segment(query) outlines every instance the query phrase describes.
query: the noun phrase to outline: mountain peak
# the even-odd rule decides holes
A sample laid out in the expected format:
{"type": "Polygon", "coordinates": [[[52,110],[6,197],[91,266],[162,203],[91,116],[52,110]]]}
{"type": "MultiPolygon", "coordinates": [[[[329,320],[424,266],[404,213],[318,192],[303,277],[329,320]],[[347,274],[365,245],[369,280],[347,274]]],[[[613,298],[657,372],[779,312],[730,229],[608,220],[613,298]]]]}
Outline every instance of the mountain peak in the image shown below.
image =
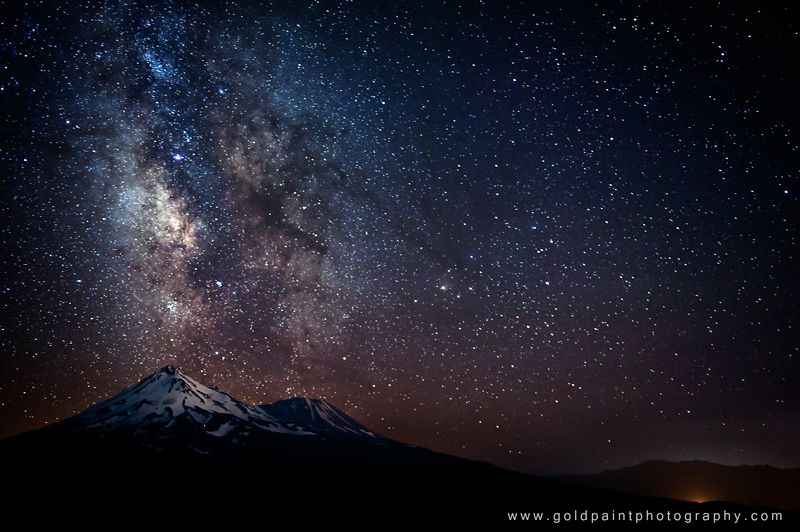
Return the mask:
{"type": "Polygon", "coordinates": [[[63,421],[60,425],[67,434],[77,436],[89,434],[93,440],[107,438],[131,438],[136,441],[147,441],[149,446],[161,449],[173,444],[178,445],[192,435],[192,449],[199,452],[221,445],[239,445],[268,433],[293,434],[303,436],[322,435],[375,436],[372,432],[332,405],[322,400],[298,397],[262,406],[252,405],[239,400],[217,387],[204,385],[172,364],[168,364],[112,397],[94,405],[78,415],[63,421]]]}
{"type": "Polygon", "coordinates": [[[372,432],[355,420],[331,404],[321,399],[302,397],[295,397],[275,402],[271,404],[261,405],[261,409],[272,416],[307,427],[315,432],[329,433],[333,432],[353,434],[363,436],[376,436],[372,432]]]}
{"type": "Polygon", "coordinates": [[[188,377],[179,367],[178,367],[171,364],[167,364],[154,373],[153,375],[164,374],[170,376],[188,377]]]}
{"type": "Polygon", "coordinates": [[[270,416],[260,409],[242,402],[219,389],[205,386],[173,365],[167,365],[116,395],[91,407],[78,416],[81,428],[132,431],[136,433],[167,430],[177,426],[194,425],[199,427],[218,426],[227,428],[244,424],[254,425],[271,430],[283,431],[282,427],[270,416]]]}
{"type": "Polygon", "coordinates": [[[174,375],[178,370],[176,367],[170,364],[168,364],[163,367],[159,369],[156,373],[165,373],[170,375],[174,375]]]}

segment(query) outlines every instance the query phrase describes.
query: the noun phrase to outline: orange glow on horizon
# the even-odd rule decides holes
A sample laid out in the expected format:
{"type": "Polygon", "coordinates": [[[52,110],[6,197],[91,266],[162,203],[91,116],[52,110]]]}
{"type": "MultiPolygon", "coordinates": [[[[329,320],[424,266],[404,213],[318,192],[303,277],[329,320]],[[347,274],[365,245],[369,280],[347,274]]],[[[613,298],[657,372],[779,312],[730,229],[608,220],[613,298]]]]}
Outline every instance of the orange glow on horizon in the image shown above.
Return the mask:
{"type": "Polygon", "coordinates": [[[709,495],[700,493],[692,493],[685,496],[679,497],[680,499],[691,502],[699,503],[703,503],[711,501],[716,500],[715,498],[709,495]]]}

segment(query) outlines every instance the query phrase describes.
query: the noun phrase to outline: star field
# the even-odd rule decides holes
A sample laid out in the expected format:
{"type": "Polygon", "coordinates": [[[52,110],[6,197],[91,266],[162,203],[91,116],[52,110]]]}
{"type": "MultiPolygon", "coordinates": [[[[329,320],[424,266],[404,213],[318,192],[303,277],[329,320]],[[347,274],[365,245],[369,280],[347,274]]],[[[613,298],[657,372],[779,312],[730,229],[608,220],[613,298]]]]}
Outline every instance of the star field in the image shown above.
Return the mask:
{"type": "Polygon", "coordinates": [[[798,19],[795,6],[697,3],[404,3],[377,6],[346,2],[24,2],[2,19],[0,49],[3,186],[0,375],[0,437],[15,434],[73,414],[169,362],[250,402],[265,402],[296,395],[325,398],[389,437],[526,471],[586,471],[657,458],[797,466],[798,402],[796,241],[799,150],[797,93],[798,19]]]}

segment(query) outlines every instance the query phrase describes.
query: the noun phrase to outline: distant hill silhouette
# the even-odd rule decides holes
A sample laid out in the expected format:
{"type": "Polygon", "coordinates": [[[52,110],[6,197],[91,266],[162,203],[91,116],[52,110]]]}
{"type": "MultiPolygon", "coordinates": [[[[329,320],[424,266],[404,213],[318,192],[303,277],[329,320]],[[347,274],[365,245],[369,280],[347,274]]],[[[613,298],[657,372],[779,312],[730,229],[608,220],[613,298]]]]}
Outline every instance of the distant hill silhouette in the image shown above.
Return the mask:
{"type": "Polygon", "coordinates": [[[668,498],[698,502],[715,501],[726,501],[755,506],[766,506],[790,510],[800,510],[800,469],[781,469],[764,465],[727,466],[703,461],[687,461],[675,462],[656,460],[621,469],[605,471],[597,474],[564,476],[560,478],[586,486],[607,488],[633,494],[668,498]]]}
{"type": "MultiPolygon", "coordinates": [[[[215,520],[232,530],[232,522],[256,523],[256,529],[280,522],[303,528],[313,524],[409,525],[413,527],[433,524],[477,526],[492,529],[509,523],[508,512],[542,512],[549,521],[553,512],[743,512],[748,510],[729,503],[702,504],[629,495],[601,488],[585,487],[560,480],[527,475],[401,443],[379,435],[330,404],[316,399],[294,398],[267,405],[250,405],[215,387],[203,384],[169,365],[114,396],[62,422],[0,442],[4,511],[63,526],[63,520],[70,517],[81,522],[112,516],[110,524],[127,516],[151,524],[154,511],[165,513],[181,527],[215,520]]],[[[547,521],[536,527],[555,524],[547,521]]]]}

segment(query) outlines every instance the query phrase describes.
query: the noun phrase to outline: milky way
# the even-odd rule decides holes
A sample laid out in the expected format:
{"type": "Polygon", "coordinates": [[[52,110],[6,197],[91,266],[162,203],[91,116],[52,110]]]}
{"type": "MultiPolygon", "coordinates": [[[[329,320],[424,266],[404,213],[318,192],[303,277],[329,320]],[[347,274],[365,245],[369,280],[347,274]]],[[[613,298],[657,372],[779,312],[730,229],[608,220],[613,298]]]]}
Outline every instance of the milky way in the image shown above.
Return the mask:
{"type": "Polygon", "coordinates": [[[94,2],[24,2],[2,21],[3,224],[0,435],[11,435],[70,415],[169,362],[252,403],[303,394],[328,399],[379,432],[418,444],[529,471],[584,471],[651,458],[700,458],[729,463],[762,462],[797,466],[798,406],[796,241],[798,157],[797,10],[793,7],[758,8],[587,3],[356,6],[345,3],[94,2]]]}

